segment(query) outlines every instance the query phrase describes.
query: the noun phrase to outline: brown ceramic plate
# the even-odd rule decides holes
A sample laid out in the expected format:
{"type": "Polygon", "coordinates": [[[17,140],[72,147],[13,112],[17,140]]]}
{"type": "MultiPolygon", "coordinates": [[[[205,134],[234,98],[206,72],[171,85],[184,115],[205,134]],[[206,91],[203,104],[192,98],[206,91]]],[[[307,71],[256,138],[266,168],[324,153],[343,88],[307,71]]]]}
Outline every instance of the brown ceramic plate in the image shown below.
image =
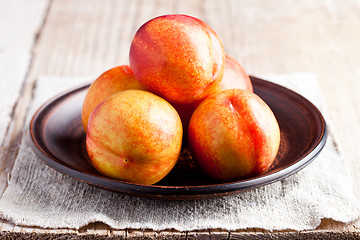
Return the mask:
{"type": "Polygon", "coordinates": [[[191,199],[208,198],[238,193],[262,186],[282,179],[297,172],[309,164],[317,156],[324,146],[327,138],[326,124],[323,117],[317,108],[305,98],[294,92],[281,86],[255,77],[251,77],[255,93],[259,95],[272,109],[279,123],[281,134],[281,142],[278,154],[270,169],[264,175],[234,182],[218,183],[205,176],[200,170],[195,167],[189,168],[175,167],[169,175],[155,185],[148,185],[134,184],[104,177],[95,170],[89,161],[85,146],[85,134],[81,122],[81,110],[83,100],[89,85],[84,86],[65,93],[50,100],[40,107],[33,117],[30,124],[30,135],[32,147],[37,156],[53,169],[81,181],[103,188],[127,194],[162,199],[191,199]]]}

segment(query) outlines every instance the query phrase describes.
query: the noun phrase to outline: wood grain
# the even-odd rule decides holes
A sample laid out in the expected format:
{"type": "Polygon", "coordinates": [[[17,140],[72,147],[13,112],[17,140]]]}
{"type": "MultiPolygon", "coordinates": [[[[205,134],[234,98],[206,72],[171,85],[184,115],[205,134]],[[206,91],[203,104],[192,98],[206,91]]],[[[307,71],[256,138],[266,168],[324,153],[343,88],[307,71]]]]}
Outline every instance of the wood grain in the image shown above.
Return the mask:
{"type": "Polygon", "coordinates": [[[9,160],[13,158],[16,151],[12,146],[12,143],[17,136],[12,134],[15,130],[16,126],[13,119],[17,117],[17,101],[21,96],[24,86],[24,81],[30,69],[32,58],[32,47],[36,38],[37,31],[43,20],[47,4],[47,0],[39,0],[27,1],[16,0],[12,1],[6,1],[0,2],[0,66],[0,100],[3,104],[0,104],[0,186],[0,197],[6,187],[5,176],[10,172],[13,161],[9,160]],[[19,4],[23,5],[19,9],[19,4]]]}
{"type": "MultiPolygon", "coordinates": [[[[205,20],[218,34],[223,42],[226,51],[240,62],[250,74],[258,75],[271,73],[312,72],[318,75],[320,84],[327,103],[327,111],[331,124],[331,129],[337,138],[346,162],[350,165],[354,181],[360,182],[360,149],[357,145],[360,141],[360,113],[358,92],[360,88],[360,32],[359,28],[360,16],[360,6],[358,1],[268,1],[264,0],[244,1],[232,0],[224,1],[208,0],[136,0],[132,1],[122,0],[32,0],[33,5],[27,9],[29,16],[36,16],[32,24],[39,25],[39,17],[43,23],[37,34],[33,27],[10,28],[11,35],[15,30],[22,34],[29,34],[22,44],[21,52],[29,50],[31,54],[27,62],[19,62],[21,69],[12,87],[13,122],[4,124],[7,115],[1,118],[1,131],[6,133],[1,150],[0,174],[4,172],[4,164],[14,161],[23,126],[28,105],[32,97],[32,91],[38,77],[44,75],[69,76],[98,76],[105,70],[114,66],[127,63],[129,47],[136,30],[142,23],[155,16],[170,13],[185,13],[205,20]]],[[[141,238],[214,239],[253,239],[268,238],[285,239],[314,237],[318,239],[333,238],[359,239],[360,221],[345,224],[325,219],[316,231],[305,231],[301,232],[283,231],[270,233],[259,229],[241,230],[229,233],[222,231],[205,231],[184,233],[173,231],[158,232],[133,230],[114,230],[99,223],[90,225],[79,230],[69,229],[44,229],[33,227],[19,227],[3,220],[0,223],[1,238],[32,236],[36,233],[43,238],[57,237],[86,239],[90,236],[131,239],[141,238]]],[[[8,10],[6,24],[14,27],[21,11],[16,7],[6,9],[0,6],[0,17],[8,10]]],[[[360,186],[353,187],[360,200],[360,186]]],[[[0,44],[0,57],[6,49],[0,44]]],[[[4,88],[1,84],[1,94],[4,88]]],[[[2,17],[0,23],[5,21],[2,17]]]]}

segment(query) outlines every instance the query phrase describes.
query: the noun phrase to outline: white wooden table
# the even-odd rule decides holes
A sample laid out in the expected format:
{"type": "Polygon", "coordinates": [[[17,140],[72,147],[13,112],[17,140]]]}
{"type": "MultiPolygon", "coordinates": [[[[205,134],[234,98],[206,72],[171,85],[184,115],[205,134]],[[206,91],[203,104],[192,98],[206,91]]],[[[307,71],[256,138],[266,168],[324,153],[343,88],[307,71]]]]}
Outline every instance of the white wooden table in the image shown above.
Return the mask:
{"type": "MultiPolygon", "coordinates": [[[[204,20],[218,33],[228,53],[237,59],[250,74],[257,75],[272,73],[311,72],[318,75],[320,84],[327,103],[327,112],[333,124],[332,130],[337,138],[344,153],[346,162],[352,167],[352,179],[360,182],[360,147],[360,98],[358,94],[360,87],[360,1],[275,1],[257,0],[253,1],[181,0],[136,0],[132,1],[120,0],[0,0],[0,92],[2,104],[9,104],[11,111],[5,111],[0,105],[0,179],[9,173],[16,156],[28,107],[37,78],[44,75],[61,76],[96,76],[114,66],[128,63],[128,51],[131,40],[138,27],[147,20],[158,15],[173,13],[182,13],[194,16],[204,20]]],[[[43,229],[35,227],[21,227],[0,219],[0,238],[12,237],[65,238],[92,238],[94,233],[99,239],[107,237],[135,239],[136,238],[178,238],[227,239],[231,237],[235,239],[272,237],[285,238],[327,237],[342,238],[360,237],[360,221],[347,224],[326,220],[314,231],[297,232],[289,231],[269,232],[258,229],[253,229],[231,232],[217,230],[186,232],[166,231],[156,232],[133,229],[114,230],[104,224],[94,223],[79,230],[69,229],[43,229]]],[[[6,182],[0,182],[0,196],[6,186],[6,182]]],[[[355,186],[355,192],[360,200],[360,186],[355,186]]]]}

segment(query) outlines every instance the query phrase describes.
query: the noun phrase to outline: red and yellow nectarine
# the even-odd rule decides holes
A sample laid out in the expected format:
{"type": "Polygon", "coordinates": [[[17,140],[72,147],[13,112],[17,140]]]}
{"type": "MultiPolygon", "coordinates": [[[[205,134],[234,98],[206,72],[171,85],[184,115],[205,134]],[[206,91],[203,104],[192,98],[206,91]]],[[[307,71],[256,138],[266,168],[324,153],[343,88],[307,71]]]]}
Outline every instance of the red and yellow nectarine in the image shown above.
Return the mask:
{"type": "Polygon", "coordinates": [[[92,112],[99,103],[108,97],[115,93],[123,90],[132,89],[143,89],[142,85],[137,81],[128,65],[122,65],[110,69],[105,72],[98,77],[91,85],[88,90],[83,103],[81,116],[82,118],[82,122],[85,132],[87,131],[88,120],[92,112]]]}
{"type": "Polygon", "coordinates": [[[99,172],[108,177],[141,184],[153,184],[159,181],[169,173],[176,163],[180,153],[183,133],[180,117],[174,108],[165,100],[149,92],[140,90],[125,90],[114,94],[100,103],[94,110],[89,119],[86,141],[87,151],[92,163],[99,172]]]}
{"type": "Polygon", "coordinates": [[[226,55],[226,60],[224,74],[222,79],[219,85],[217,92],[220,92],[224,90],[231,89],[241,89],[253,92],[253,89],[251,81],[249,76],[239,62],[235,60],[235,59],[228,55],[226,55]]]}
{"type": "Polygon", "coordinates": [[[236,89],[230,89],[211,96],[204,100],[194,112],[190,120],[188,134],[190,150],[193,155],[200,168],[210,176],[218,180],[225,181],[233,181],[262,174],[267,170],[275,158],[280,144],[280,130],[276,119],[273,113],[266,103],[259,97],[255,94],[248,91],[236,89]]]}
{"type": "Polygon", "coordinates": [[[196,18],[184,15],[178,15],[166,15],[154,18],[142,25],[136,33],[131,44],[129,57],[130,61],[130,65],[136,78],[150,91],[160,96],[173,103],[191,103],[202,100],[214,92],[223,75],[225,60],[225,55],[222,44],[217,35],[209,26],[202,21],[196,18]]]}

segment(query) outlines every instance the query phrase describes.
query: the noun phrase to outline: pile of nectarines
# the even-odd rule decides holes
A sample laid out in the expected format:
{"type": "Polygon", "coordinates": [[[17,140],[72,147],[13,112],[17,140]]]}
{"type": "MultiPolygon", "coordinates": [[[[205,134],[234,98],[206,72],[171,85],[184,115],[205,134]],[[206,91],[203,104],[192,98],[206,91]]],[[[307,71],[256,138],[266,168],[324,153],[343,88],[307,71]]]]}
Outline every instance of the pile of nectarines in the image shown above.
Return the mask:
{"type": "Polygon", "coordinates": [[[91,85],[84,100],[82,111],[82,121],[86,134],[86,147],[92,163],[99,172],[108,177],[141,184],[154,184],[166,176],[177,163],[183,143],[188,144],[191,153],[199,168],[212,177],[220,181],[233,181],[261,174],[267,170],[275,158],[279,147],[280,133],[277,121],[270,108],[254,93],[249,76],[235,59],[225,54],[223,46],[217,34],[209,26],[199,19],[184,15],[166,15],[152,19],[141,26],[136,33],[131,44],[129,58],[130,65],[117,66],[103,73],[91,85]]]}

